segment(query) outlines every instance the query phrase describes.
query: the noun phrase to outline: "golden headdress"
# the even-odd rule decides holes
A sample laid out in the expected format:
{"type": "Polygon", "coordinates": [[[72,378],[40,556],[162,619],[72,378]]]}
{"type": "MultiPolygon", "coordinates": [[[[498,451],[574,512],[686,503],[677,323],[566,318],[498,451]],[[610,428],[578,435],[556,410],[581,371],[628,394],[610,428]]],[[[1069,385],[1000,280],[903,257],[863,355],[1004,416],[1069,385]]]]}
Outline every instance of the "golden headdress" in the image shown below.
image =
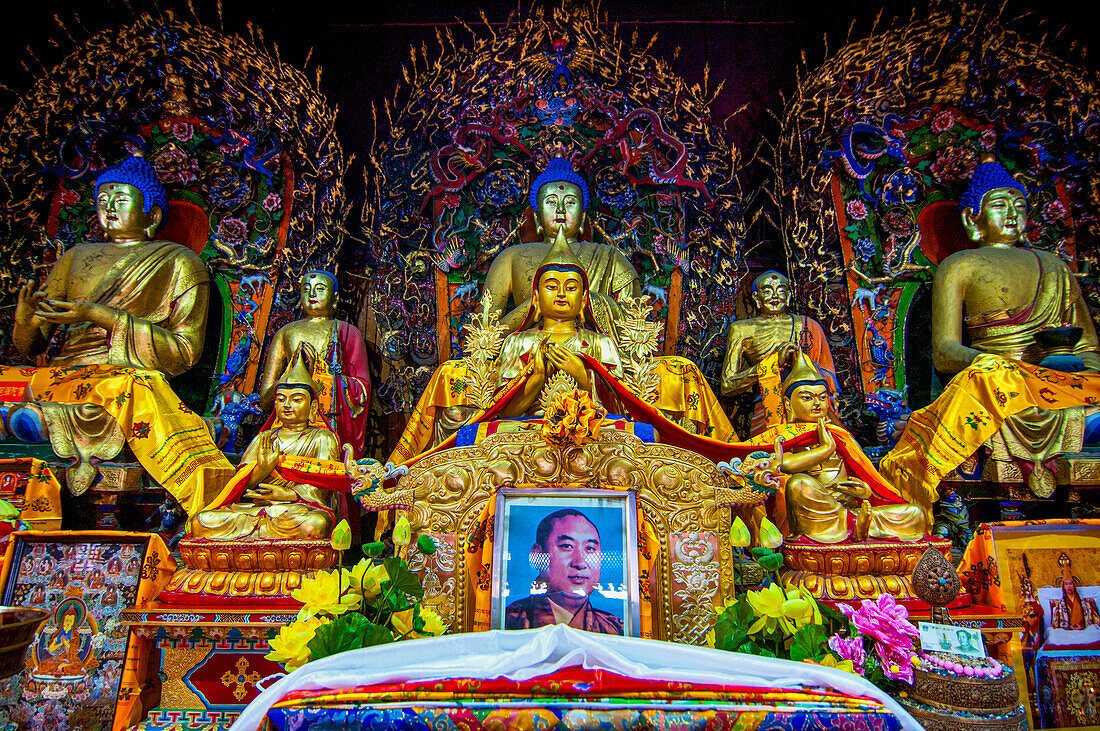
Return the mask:
{"type": "Polygon", "coordinates": [[[795,387],[803,385],[824,385],[828,387],[829,383],[820,370],[800,348],[795,354],[793,366],[782,382],[781,387],[785,397],[789,397],[795,387]]]}
{"type": "Polygon", "coordinates": [[[283,388],[290,388],[303,387],[309,389],[314,399],[316,399],[320,389],[317,383],[312,379],[310,369],[306,362],[306,356],[300,346],[294,353],[287,367],[280,378],[275,383],[276,390],[283,388]]]}

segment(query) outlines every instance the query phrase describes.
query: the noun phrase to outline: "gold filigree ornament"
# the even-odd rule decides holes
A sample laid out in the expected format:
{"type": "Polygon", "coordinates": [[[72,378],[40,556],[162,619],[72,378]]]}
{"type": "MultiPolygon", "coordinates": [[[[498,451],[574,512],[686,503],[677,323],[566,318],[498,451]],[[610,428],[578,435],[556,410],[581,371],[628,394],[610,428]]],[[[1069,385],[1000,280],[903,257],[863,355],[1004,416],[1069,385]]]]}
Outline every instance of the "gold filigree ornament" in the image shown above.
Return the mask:
{"type": "Polygon", "coordinates": [[[492,311],[493,299],[492,294],[486,291],[482,299],[480,311],[472,314],[471,321],[464,326],[465,339],[464,346],[467,354],[463,360],[467,367],[465,378],[470,403],[481,409],[488,409],[495,401],[494,397],[498,382],[499,360],[504,338],[507,334],[507,328],[499,323],[499,313],[492,311]]]}
{"type": "Polygon", "coordinates": [[[634,298],[625,298],[620,302],[623,312],[623,317],[619,322],[617,327],[618,349],[624,372],[623,383],[638,397],[650,404],[655,404],[660,379],[655,370],[653,355],[659,348],[658,335],[661,328],[660,324],[649,319],[651,312],[648,296],[634,298]]]}

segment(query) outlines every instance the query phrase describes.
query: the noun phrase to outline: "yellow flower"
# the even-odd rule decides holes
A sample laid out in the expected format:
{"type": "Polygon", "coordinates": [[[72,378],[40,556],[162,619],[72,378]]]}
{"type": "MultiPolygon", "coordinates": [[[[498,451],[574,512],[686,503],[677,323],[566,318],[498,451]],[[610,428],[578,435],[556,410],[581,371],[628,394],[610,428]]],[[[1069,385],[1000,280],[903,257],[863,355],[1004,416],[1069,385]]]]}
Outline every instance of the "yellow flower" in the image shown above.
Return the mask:
{"type": "Polygon", "coordinates": [[[411,533],[411,526],[407,517],[402,515],[397,521],[392,534],[393,541],[396,546],[404,547],[410,544],[412,536],[411,533]]]}
{"type": "Polygon", "coordinates": [[[766,517],[761,519],[759,534],[760,544],[764,547],[774,550],[779,548],[784,542],[783,536],[776,526],[769,520],[766,517]]]}
{"type": "Polygon", "coordinates": [[[795,629],[800,629],[808,624],[821,624],[823,620],[819,606],[814,596],[804,587],[795,587],[789,584],[786,587],[787,602],[784,603],[784,615],[791,620],[795,629]]]}
{"type": "Polygon", "coordinates": [[[350,571],[350,589],[367,600],[374,599],[381,591],[381,583],[388,580],[389,576],[384,566],[362,558],[350,571]]]}
{"type": "Polygon", "coordinates": [[[350,548],[352,537],[349,523],[346,519],[342,519],[334,528],[330,539],[330,543],[335,550],[346,550],[350,548]]]}
{"type": "Polygon", "coordinates": [[[311,659],[311,652],[307,646],[314,636],[318,627],[328,624],[330,620],[317,617],[311,617],[304,620],[297,620],[281,628],[277,636],[271,639],[268,644],[271,651],[265,657],[269,660],[283,664],[288,671],[292,671],[303,665],[311,659]]]}
{"type": "Polygon", "coordinates": [[[323,613],[335,616],[341,615],[350,609],[359,608],[363,598],[358,594],[350,590],[350,574],[345,569],[341,572],[335,571],[320,571],[315,573],[313,577],[304,579],[300,587],[292,591],[292,597],[304,604],[303,612],[313,616],[323,613]]]}
{"type": "Polygon", "coordinates": [[[784,614],[783,605],[788,600],[783,591],[775,584],[771,584],[761,590],[747,592],[746,598],[758,619],[748,629],[748,634],[754,634],[762,629],[767,632],[771,632],[780,627],[788,634],[792,633],[791,624],[784,614]]]}
{"type": "Polygon", "coordinates": [[[731,545],[736,548],[743,548],[751,545],[751,536],[747,527],[743,520],[737,516],[732,525],[730,531],[730,537],[731,545]]]}
{"type": "Polygon", "coordinates": [[[424,622],[424,628],[421,636],[431,636],[435,637],[440,636],[446,631],[447,626],[444,622],[442,617],[431,609],[421,606],[420,611],[420,616],[424,622]]]}
{"type": "Polygon", "coordinates": [[[413,609],[408,609],[401,612],[394,613],[391,617],[391,624],[395,632],[399,637],[412,636],[413,624],[413,609]]]}
{"type": "Polygon", "coordinates": [[[814,664],[839,669],[849,673],[856,674],[852,660],[837,660],[833,655],[829,654],[824,657],[820,662],[808,659],[805,659],[801,661],[808,664],[814,664]]]}
{"type": "Polygon", "coordinates": [[[706,637],[706,646],[711,648],[715,648],[716,639],[716,635],[713,626],[707,631],[706,637]]]}
{"type": "Polygon", "coordinates": [[[20,516],[20,510],[11,503],[5,500],[0,499],[0,520],[17,520],[20,516]]]}

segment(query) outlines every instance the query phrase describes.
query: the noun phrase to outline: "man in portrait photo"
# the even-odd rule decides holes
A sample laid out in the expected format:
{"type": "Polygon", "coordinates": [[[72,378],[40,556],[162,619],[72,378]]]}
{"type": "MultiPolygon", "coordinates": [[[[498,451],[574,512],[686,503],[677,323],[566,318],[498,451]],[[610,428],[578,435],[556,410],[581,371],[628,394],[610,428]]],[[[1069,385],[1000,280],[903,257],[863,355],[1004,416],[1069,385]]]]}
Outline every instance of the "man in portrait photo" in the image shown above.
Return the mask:
{"type": "Polygon", "coordinates": [[[592,604],[593,596],[602,597],[594,588],[600,583],[602,552],[599,532],[594,523],[579,510],[568,508],[549,513],[539,524],[531,551],[532,564],[538,572],[538,581],[546,586],[545,593],[533,593],[508,605],[505,614],[505,629],[519,629],[536,628],[553,624],[566,624],[577,629],[605,634],[624,635],[623,620],[611,613],[597,608],[592,604]]]}

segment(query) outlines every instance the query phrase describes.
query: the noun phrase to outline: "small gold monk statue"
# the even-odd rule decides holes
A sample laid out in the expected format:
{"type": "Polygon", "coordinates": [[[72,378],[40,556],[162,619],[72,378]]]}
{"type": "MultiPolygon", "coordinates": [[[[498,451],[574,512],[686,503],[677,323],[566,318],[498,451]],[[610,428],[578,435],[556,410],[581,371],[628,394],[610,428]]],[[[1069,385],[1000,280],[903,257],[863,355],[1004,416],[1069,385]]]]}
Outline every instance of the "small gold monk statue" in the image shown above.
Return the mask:
{"type": "MultiPolygon", "coordinates": [[[[778,271],[768,271],[758,276],[753,282],[752,297],[757,313],[755,317],[734,321],[729,330],[720,390],[725,395],[742,393],[756,388],[758,381],[757,366],[774,352],[779,352],[779,363],[787,362],[796,350],[803,350],[819,368],[828,380],[830,390],[835,393],[837,384],[831,352],[821,325],[814,319],[789,313],[791,290],[789,279],[778,271]]],[[[751,434],[758,434],[766,428],[768,420],[761,401],[758,397],[753,412],[751,434]]],[[[781,416],[774,413],[773,422],[781,416]]]]}
{"type": "Polygon", "coordinates": [[[585,364],[577,354],[583,352],[593,357],[613,373],[621,376],[621,365],[615,343],[607,336],[584,326],[584,317],[592,318],[586,272],[560,231],[545,260],[535,273],[533,301],[519,331],[507,337],[502,347],[500,377],[503,385],[526,369],[531,371],[521,392],[508,403],[501,415],[508,418],[541,415],[557,394],[578,389],[588,391],[598,400],[593,388],[593,379],[585,364]]]}
{"type": "Polygon", "coordinates": [[[870,505],[875,496],[867,482],[850,476],[832,433],[827,421],[830,409],[830,396],[826,377],[800,352],[790,373],[783,383],[787,421],[791,423],[817,423],[817,445],[792,452],[777,451],[782,472],[788,474],[784,493],[789,535],[793,539],[804,536],[818,543],[837,543],[850,540],[863,541],[869,538],[894,538],[909,542],[917,541],[924,537],[927,527],[923,508],[913,504],[870,505]]]}
{"type": "Polygon", "coordinates": [[[311,377],[318,387],[317,402],[323,416],[334,426],[340,442],[351,446],[354,458],[361,457],[364,446],[367,412],[370,396],[370,384],[364,340],[358,329],[348,323],[334,319],[337,295],[337,281],[331,273],[323,271],[305,272],[300,281],[300,303],[305,317],[284,326],[272,337],[260,386],[260,402],[265,411],[272,408],[276,395],[276,383],[296,354],[301,350],[312,367],[311,377]]]}
{"type": "Polygon", "coordinates": [[[31,281],[19,292],[14,320],[13,343],[28,358],[44,353],[57,327],[63,328],[60,347],[45,369],[0,367],[0,382],[25,381],[35,402],[22,406],[43,423],[55,453],[76,463],[66,471],[70,490],[76,495],[86,490],[95,476],[93,461],[115,458],[126,442],[150,476],[169,491],[193,515],[232,473],[232,466],[218,452],[202,419],[181,403],[165,377],[182,373],[198,363],[202,350],[210,290],[209,276],[200,258],[191,250],[173,242],[151,240],[167,209],[167,196],[151,164],[136,156],[102,173],[96,181],[96,212],[108,241],[74,245],[55,263],[40,290],[31,281]]]}
{"type": "Polygon", "coordinates": [[[531,304],[530,296],[536,270],[548,255],[559,230],[563,233],[589,279],[592,310],[603,330],[610,332],[614,321],[622,315],[615,301],[625,297],[638,297],[641,291],[637,273],[628,260],[613,246],[578,240],[584,224],[590,197],[585,182],[565,158],[553,158],[545,171],[536,178],[530,189],[529,200],[537,222],[537,230],[544,240],[510,246],[495,257],[487,274],[484,287],[492,296],[492,309],[503,314],[500,321],[510,332],[520,328],[531,304]],[[512,310],[507,310],[509,301],[516,302],[512,310]]]}
{"type": "Polygon", "coordinates": [[[199,539],[229,540],[280,539],[328,539],[334,525],[334,492],[310,485],[297,483],[278,474],[279,458],[288,455],[335,462],[341,459],[339,444],[332,430],[309,425],[317,416],[317,387],[301,357],[296,357],[275,386],[274,426],[255,436],[242,455],[240,470],[250,470],[241,501],[229,505],[200,512],[191,521],[191,537],[199,539]]]}

